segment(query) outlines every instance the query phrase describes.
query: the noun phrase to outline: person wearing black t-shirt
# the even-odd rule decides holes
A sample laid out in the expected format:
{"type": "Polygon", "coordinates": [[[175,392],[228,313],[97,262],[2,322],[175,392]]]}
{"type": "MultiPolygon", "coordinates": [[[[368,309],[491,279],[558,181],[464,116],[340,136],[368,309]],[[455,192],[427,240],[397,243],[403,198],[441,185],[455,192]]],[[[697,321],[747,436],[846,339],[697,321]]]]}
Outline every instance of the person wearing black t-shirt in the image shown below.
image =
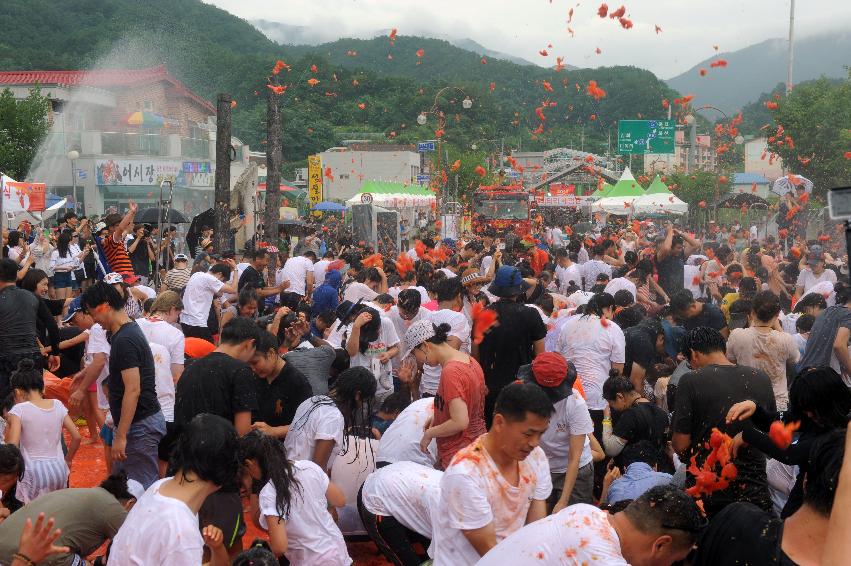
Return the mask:
{"type": "Polygon", "coordinates": [[[483,370],[488,391],[485,402],[485,421],[490,424],[496,398],[503,387],[513,382],[516,378],[519,367],[530,364],[535,355],[543,352],[545,347],[544,342],[547,330],[538,312],[522,303],[529,286],[524,280],[516,267],[502,266],[497,271],[494,281],[489,288],[489,292],[501,299],[487,308],[497,313],[497,322],[485,335],[480,345],[473,345],[473,355],[480,364],[483,370]]]}
{"type": "Polygon", "coordinates": [[[287,433],[298,406],[313,395],[311,387],[305,375],[291,364],[286,362],[278,353],[279,345],[278,339],[272,334],[266,331],[261,331],[254,356],[250,359],[250,364],[257,376],[254,382],[257,394],[258,408],[252,415],[252,429],[259,430],[265,434],[282,439],[287,433]]]}
{"type": "Polygon", "coordinates": [[[712,328],[720,333],[726,339],[729,335],[729,330],[726,319],[722,311],[716,305],[695,301],[692,291],[685,289],[677,292],[671,296],[670,303],[671,311],[674,316],[682,321],[682,326],[688,331],[702,327],[712,328]]]}
{"type": "Polygon", "coordinates": [[[746,502],[731,503],[713,519],[697,545],[697,551],[692,564],[696,566],[723,566],[760,565],[795,566],[799,564],[840,564],[840,562],[822,562],[828,532],[842,523],[829,524],[845,450],[846,430],[836,430],[813,446],[809,456],[809,466],[803,485],[803,505],[793,514],[782,521],[763,509],[746,502]]]}
{"type": "Polygon", "coordinates": [[[156,396],[156,381],[154,359],[146,337],[137,323],[129,318],[124,310],[125,299],[115,287],[99,281],[82,294],[82,302],[94,321],[99,324],[109,333],[110,349],[108,384],[110,411],[115,424],[111,449],[113,464],[113,473],[122,469],[126,471],[129,478],[136,480],[146,488],[159,478],[157,447],[166,432],[165,420],[156,396]]]}
{"type": "Polygon", "coordinates": [[[263,275],[268,266],[269,260],[266,249],[262,248],[258,248],[252,252],[251,259],[251,264],[245,268],[238,281],[238,292],[250,286],[254,288],[256,294],[261,300],[258,304],[258,316],[262,316],[264,303],[263,299],[280,293],[289,286],[289,282],[284,282],[280,286],[272,287],[267,287],[265,279],[263,275]]]}
{"type": "MultiPolygon", "coordinates": [[[[251,320],[237,316],[223,327],[219,346],[208,355],[195,361],[185,369],[175,388],[175,425],[179,431],[188,425],[195,416],[204,413],[214,414],[233,423],[238,435],[242,436],[251,430],[251,416],[258,408],[255,387],[256,378],[247,363],[255,353],[256,343],[260,336],[260,328],[251,320]]],[[[207,497],[199,513],[200,525],[205,526],[211,524],[219,528],[231,538],[225,541],[229,548],[240,543],[245,529],[239,492],[238,479],[234,477],[223,485],[219,491],[207,497]]]]}
{"type": "Polygon", "coordinates": [[[684,267],[686,258],[700,248],[700,243],[685,233],[677,230],[668,222],[666,238],[659,243],[656,255],[656,266],[659,277],[658,282],[667,295],[671,296],[684,288],[684,267]]]}
{"type": "Polygon", "coordinates": [[[649,401],[636,391],[631,381],[626,376],[614,376],[606,380],[603,385],[603,396],[609,404],[604,412],[603,429],[603,445],[606,455],[616,459],[616,463],[620,464],[619,457],[626,445],[640,441],[648,441],[656,448],[659,470],[665,472],[673,472],[673,465],[665,450],[669,434],[669,420],[666,412],[649,401]],[[611,416],[612,411],[620,414],[613,428],[611,416]]]}
{"type": "Polygon", "coordinates": [[[654,387],[646,380],[648,376],[652,376],[655,362],[665,356],[665,339],[664,330],[661,322],[651,319],[644,319],[640,324],[624,330],[625,344],[625,359],[623,375],[629,378],[639,395],[643,395],[650,400],[653,400],[652,392],[654,387]]]}
{"type": "MultiPolygon", "coordinates": [[[[713,429],[717,428],[733,437],[742,430],[742,422],[726,423],[727,415],[732,406],[741,401],[750,400],[768,411],[776,411],[774,395],[769,377],[762,371],[733,364],[726,357],[726,345],[720,333],[710,328],[697,328],[686,335],[682,349],[693,371],[683,376],[678,383],[673,421],[672,443],[682,462],[689,462],[692,455],[697,455],[697,464],[701,465],[709,453],[707,447],[713,429]]],[[[757,450],[742,447],[733,460],[739,474],[728,488],[704,497],[704,507],[710,519],[733,501],[748,501],[767,511],[773,509],[767,483],[765,455],[757,450]]],[[[689,475],[688,481],[693,484],[694,478],[689,475]]]]}

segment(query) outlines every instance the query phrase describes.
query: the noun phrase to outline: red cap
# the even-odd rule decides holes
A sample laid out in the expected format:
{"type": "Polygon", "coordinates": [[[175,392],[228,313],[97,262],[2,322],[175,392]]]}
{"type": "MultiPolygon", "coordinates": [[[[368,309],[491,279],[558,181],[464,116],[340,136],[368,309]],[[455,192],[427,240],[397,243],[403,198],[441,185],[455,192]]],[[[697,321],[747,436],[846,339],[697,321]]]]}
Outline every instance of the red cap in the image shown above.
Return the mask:
{"type": "Polygon", "coordinates": [[[536,356],[532,363],[532,371],[535,380],[541,387],[557,387],[563,383],[567,376],[568,370],[568,366],[566,361],[562,355],[556,352],[544,352],[536,356]]]}
{"type": "Polygon", "coordinates": [[[122,276],[126,284],[131,285],[135,283],[140,280],[140,277],[136,275],[128,273],[123,273],[122,276]]]}

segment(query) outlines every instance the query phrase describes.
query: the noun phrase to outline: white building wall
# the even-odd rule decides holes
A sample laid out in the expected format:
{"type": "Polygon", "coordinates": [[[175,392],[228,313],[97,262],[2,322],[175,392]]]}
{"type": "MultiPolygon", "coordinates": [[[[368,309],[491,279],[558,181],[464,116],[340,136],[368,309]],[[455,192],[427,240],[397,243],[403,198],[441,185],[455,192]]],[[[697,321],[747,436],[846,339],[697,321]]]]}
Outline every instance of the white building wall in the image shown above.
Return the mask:
{"type": "Polygon", "coordinates": [[[767,149],[767,139],[763,137],[750,140],[744,144],[745,152],[745,172],[761,174],[772,182],[783,175],[783,163],[778,157],[770,164],[770,155],[767,149]],[[761,159],[764,152],[766,154],[765,159],[761,159]]]}
{"type": "Polygon", "coordinates": [[[351,151],[337,148],[320,153],[323,173],[323,199],[347,200],[358,193],[363,183],[369,180],[402,183],[416,182],[416,176],[420,171],[420,154],[408,151],[351,151]],[[325,175],[324,171],[330,166],[332,179],[325,175]]]}

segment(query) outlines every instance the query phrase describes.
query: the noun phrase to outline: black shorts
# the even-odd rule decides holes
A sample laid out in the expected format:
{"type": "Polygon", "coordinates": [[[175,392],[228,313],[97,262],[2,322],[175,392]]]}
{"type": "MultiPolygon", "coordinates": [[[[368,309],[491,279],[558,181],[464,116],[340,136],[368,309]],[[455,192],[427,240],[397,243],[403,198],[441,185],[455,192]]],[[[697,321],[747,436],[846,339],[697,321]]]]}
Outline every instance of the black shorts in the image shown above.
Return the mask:
{"type": "Polygon", "coordinates": [[[242,503],[239,492],[217,492],[208,496],[204,502],[199,512],[199,525],[201,529],[211,524],[221,529],[223,533],[225,547],[231,547],[246,533],[246,527],[243,517],[242,503]]]}
{"type": "Polygon", "coordinates": [[[166,433],[159,442],[158,449],[158,457],[160,461],[169,462],[170,458],[173,449],[176,444],[179,437],[179,430],[177,425],[173,422],[166,422],[166,433]]]}

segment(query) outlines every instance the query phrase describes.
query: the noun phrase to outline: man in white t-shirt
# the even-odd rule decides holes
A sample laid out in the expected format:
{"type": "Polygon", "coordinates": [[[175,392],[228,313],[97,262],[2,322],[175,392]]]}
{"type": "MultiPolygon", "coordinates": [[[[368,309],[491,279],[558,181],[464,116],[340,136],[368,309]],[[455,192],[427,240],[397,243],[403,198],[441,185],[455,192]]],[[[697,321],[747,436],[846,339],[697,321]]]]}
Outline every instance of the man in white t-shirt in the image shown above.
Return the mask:
{"type": "Polygon", "coordinates": [[[432,420],[434,413],[434,397],[426,397],[413,402],[401,412],[385,431],[381,438],[376,455],[376,461],[379,466],[399,462],[408,461],[434,468],[437,459],[436,439],[432,439],[428,446],[428,451],[423,451],[420,446],[424,431],[432,420]]]}
{"type": "Polygon", "coordinates": [[[591,505],[577,504],[520,529],[500,543],[482,558],[477,566],[538,566],[542,564],[598,564],[602,566],[655,565],[669,565],[683,560],[689,553],[706,523],[693,499],[680,489],[670,485],[651,488],[620,513],[610,514],[591,505]]]}
{"type": "Polygon", "coordinates": [[[334,262],[334,252],[329,250],[324,255],[322,259],[318,261],[313,265],[314,279],[314,288],[324,283],[325,277],[328,267],[333,260],[334,262]]]}
{"type": "Polygon", "coordinates": [[[432,515],[438,504],[440,492],[440,482],[443,472],[411,462],[399,462],[378,469],[367,477],[358,496],[358,510],[365,528],[372,539],[387,559],[395,564],[420,564],[426,559],[414,550],[412,543],[432,538],[432,515]]]}
{"type": "Polygon", "coordinates": [[[626,290],[630,292],[634,300],[636,299],[637,291],[636,284],[628,277],[619,277],[611,280],[606,286],[604,292],[614,296],[617,291],[622,290],[626,290]]]}
{"type": "Polygon", "coordinates": [[[315,278],[314,271],[314,262],[316,259],[316,254],[312,251],[308,250],[302,255],[289,258],[285,263],[282,269],[278,270],[276,277],[276,285],[280,285],[285,281],[289,281],[290,284],[287,290],[283,295],[288,298],[288,307],[293,308],[305,297],[312,296],[315,278]]]}
{"type": "MultiPolygon", "coordinates": [[[[447,343],[455,349],[465,353],[470,353],[471,343],[471,329],[465,314],[461,311],[462,301],[462,286],[460,278],[451,278],[438,282],[437,289],[438,310],[431,313],[430,319],[435,326],[445,323],[450,325],[447,343]]],[[[439,365],[423,364],[419,393],[423,394],[436,395],[442,369],[439,365]]]]}
{"type": "Polygon", "coordinates": [[[563,232],[557,225],[551,229],[551,244],[553,248],[558,249],[563,248],[563,232]]]}
{"type": "Polygon", "coordinates": [[[553,408],[549,399],[539,385],[512,383],[501,390],[495,404],[493,422],[490,430],[454,456],[441,481],[441,494],[433,526],[434,533],[429,552],[436,566],[473,566],[493,547],[524,525],[546,517],[546,501],[553,490],[546,456],[538,444],[548,427],[553,408]]]}
{"type": "Polygon", "coordinates": [[[592,251],[593,257],[582,265],[583,285],[583,289],[587,291],[597,284],[597,279],[600,274],[604,274],[611,278],[612,272],[611,266],[603,260],[605,253],[605,248],[601,245],[595,245],[592,251]]]}
{"type": "Polygon", "coordinates": [[[837,281],[836,274],[833,270],[826,269],[824,253],[819,246],[814,246],[812,251],[808,254],[807,261],[807,266],[800,271],[796,284],[796,293],[799,298],[808,292],[811,288],[820,283],[828,281],[835,285],[837,281]]]}
{"type": "Polygon", "coordinates": [[[580,266],[572,261],[566,248],[561,248],[556,251],[556,263],[555,276],[558,282],[558,288],[560,294],[568,295],[568,289],[572,284],[580,288],[582,285],[582,276],[580,266]]]}
{"type": "Polygon", "coordinates": [[[387,292],[387,277],[383,270],[379,267],[364,268],[358,275],[357,280],[350,283],[346,286],[343,296],[344,300],[350,301],[356,304],[359,300],[372,301],[380,294],[387,292]]]}
{"type": "Polygon", "coordinates": [[[554,404],[554,413],[540,444],[548,459],[554,490],[548,502],[548,508],[556,513],[568,505],[580,503],[593,504],[594,470],[588,435],[593,433],[594,427],[586,403],[579,393],[572,388],[578,376],[574,364],[567,362],[562,355],[553,351],[537,355],[532,364],[520,368],[518,378],[529,383],[535,383],[542,387],[554,404]]]}
{"type": "Polygon", "coordinates": [[[224,262],[214,265],[209,272],[196,272],[190,278],[184,291],[183,299],[184,309],[180,316],[180,322],[185,336],[201,338],[210,342],[214,342],[212,334],[207,324],[214,298],[223,293],[236,293],[238,286],[237,274],[233,260],[225,260],[224,262]]]}

